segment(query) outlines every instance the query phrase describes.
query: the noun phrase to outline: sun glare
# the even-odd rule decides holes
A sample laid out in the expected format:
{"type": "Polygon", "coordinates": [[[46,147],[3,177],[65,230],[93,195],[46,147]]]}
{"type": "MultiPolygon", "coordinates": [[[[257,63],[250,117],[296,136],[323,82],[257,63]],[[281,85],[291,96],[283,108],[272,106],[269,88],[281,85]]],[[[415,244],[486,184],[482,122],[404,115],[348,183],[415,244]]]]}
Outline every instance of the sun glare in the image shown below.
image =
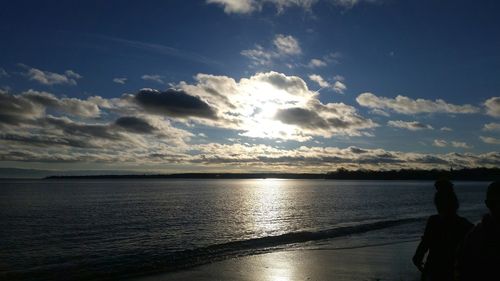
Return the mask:
{"type": "Polygon", "coordinates": [[[307,103],[307,97],[295,95],[283,89],[279,89],[267,82],[258,82],[247,85],[244,97],[241,98],[240,103],[245,105],[245,121],[244,125],[247,131],[241,135],[249,137],[261,138],[278,139],[298,138],[302,140],[307,139],[301,136],[299,130],[293,125],[285,124],[275,119],[276,114],[278,110],[300,105],[307,103]]]}

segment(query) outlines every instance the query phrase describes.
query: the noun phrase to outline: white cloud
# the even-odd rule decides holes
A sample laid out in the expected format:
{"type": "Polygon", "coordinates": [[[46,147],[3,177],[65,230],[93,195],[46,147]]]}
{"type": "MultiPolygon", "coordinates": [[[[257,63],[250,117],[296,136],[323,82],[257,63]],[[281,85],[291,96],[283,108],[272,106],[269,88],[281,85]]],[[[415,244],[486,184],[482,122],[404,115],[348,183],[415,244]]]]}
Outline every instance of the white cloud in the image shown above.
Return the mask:
{"type": "Polygon", "coordinates": [[[452,131],[454,130],[448,127],[441,127],[440,130],[443,131],[449,131],[447,132],[452,131]]]}
{"type": "Polygon", "coordinates": [[[163,76],[155,74],[146,74],[141,76],[141,79],[148,81],[151,81],[156,82],[162,84],[166,83],[163,80],[163,76]]]}
{"type": "Polygon", "coordinates": [[[487,112],[488,115],[495,117],[500,117],[500,97],[493,97],[485,101],[484,105],[485,105],[487,112]]]}
{"type": "Polygon", "coordinates": [[[271,51],[269,51],[265,50],[262,46],[258,45],[256,45],[254,49],[250,49],[241,51],[241,55],[245,56],[251,60],[253,65],[264,65],[268,66],[272,64],[273,57],[277,57],[277,54],[271,51]]]}
{"type": "Polygon", "coordinates": [[[256,9],[260,9],[260,6],[258,2],[254,0],[207,0],[207,3],[212,4],[217,4],[224,7],[224,12],[228,14],[235,13],[245,14],[250,13],[256,10],[256,9]]]}
{"type": "Polygon", "coordinates": [[[455,148],[471,149],[474,147],[470,145],[469,146],[466,142],[454,141],[448,142],[444,140],[440,139],[435,139],[433,143],[434,146],[439,147],[444,147],[451,146],[455,148]]]}
{"type": "Polygon", "coordinates": [[[374,109],[369,112],[372,114],[374,114],[382,116],[389,117],[390,115],[390,114],[383,110],[379,109],[374,109]]]}
{"type": "MultiPolygon", "coordinates": [[[[215,4],[219,6],[223,7],[225,13],[230,14],[250,14],[254,12],[261,11],[265,4],[269,4],[273,5],[276,9],[278,13],[282,13],[286,8],[294,7],[298,7],[302,8],[307,11],[309,11],[315,3],[319,2],[319,0],[205,0],[209,4],[215,4]]],[[[346,9],[351,8],[357,4],[361,2],[375,2],[375,0],[334,0],[330,1],[333,5],[346,9]]]]}
{"type": "Polygon", "coordinates": [[[111,80],[115,83],[120,84],[125,84],[127,80],[127,78],[123,77],[116,77],[118,78],[113,78],[113,80],[111,80]]]}
{"type": "Polygon", "coordinates": [[[332,84],[324,79],[323,77],[317,74],[312,74],[308,76],[310,80],[315,82],[322,88],[329,88],[338,93],[343,94],[347,88],[347,87],[344,83],[340,81],[336,81],[332,84]]]}
{"type": "Polygon", "coordinates": [[[198,83],[194,85],[182,83],[178,86],[186,92],[201,98],[213,107],[218,113],[218,119],[209,121],[205,120],[198,121],[208,125],[238,129],[242,135],[249,137],[304,141],[309,140],[314,136],[331,137],[335,135],[344,135],[351,136],[368,135],[366,131],[378,125],[371,120],[360,116],[354,107],[340,103],[330,103],[324,104],[319,101],[317,93],[308,89],[306,82],[299,77],[275,72],[259,73],[249,78],[243,78],[238,82],[229,77],[200,74],[196,76],[198,83]]]}
{"type": "Polygon", "coordinates": [[[438,99],[434,101],[425,99],[411,99],[411,98],[399,95],[395,98],[379,97],[371,93],[362,93],[355,100],[362,106],[379,109],[389,109],[402,114],[436,113],[470,114],[479,112],[479,108],[468,104],[462,105],[457,105],[448,103],[441,99],[438,99]]]}
{"type": "Polygon", "coordinates": [[[492,137],[490,137],[480,136],[480,138],[484,143],[491,144],[496,144],[496,145],[500,144],[500,139],[492,137]]]}
{"type": "Polygon", "coordinates": [[[324,67],[328,64],[326,62],[320,59],[311,59],[308,64],[309,69],[310,68],[315,68],[324,67]]]}
{"type": "Polygon", "coordinates": [[[446,147],[448,145],[447,141],[440,139],[435,139],[433,143],[434,146],[439,147],[446,147]]]}
{"type": "Polygon", "coordinates": [[[500,131],[500,123],[489,123],[484,125],[483,130],[488,131],[500,131]]]}
{"type": "Polygon", "coordinates": [[[339,81],[335,81],[335,83],[333,85],[333,90],[338,93],[343,94],[347,88],[347,87],[343,82],[339,81]]]}
{"type": "MultiPolygon", "coordinates": [[[[296,56],[301,54],[301,50],[300,45],[297,39],[290,35],[277,34],[274,38],[272,43],[273,47],[269,49],[266,49],[260,45],[256,44],[254,49],[249,49],[241,51],[240,54],[246,57],[252,61],[252,65],[257,66],[271,66],[274,62],[274,60],[280,60],[289,59],[290,56],[296,56]]],[[[291,69],[292,65],[288,64],[291,69]]]]}
{"type": "Polygon", "coordinates": [[[392,121],[388,121],[387,125],[393,127],[407,129],[413,131],[428,129],[431,130],[434,128],[430,125],[421,123],[417,121],[413,121],[409,122],[400,120],[395,120],[397,121],[390,120],[392,121]]]}
{"type": "Polygon", "coordinates": [[[71,70],[67,70],[62,74],[46,71],[35,68],[33,68],[23,64],[18,65],[26,70],[27,71],[23,74],[31,80],[37,81],[39,83],[46,85],[55,85],[64,84],[73,85],[77,85],[77,80],[84,78],[79,74],[71,70]]]}
{"type": "Polygon", "coordinates": [[[280,54],[285,55],[296,55],[301,54],[302,50],[297,39],[290,35],[287,35],[279,34],[274,37],[273,43],[277,49],[280,54]]]}
{"type": "Polygon", "coordinates": [[[456,141],[452,141],[451,144],[453,147],[458,148],[470,149],[474,147],[473,146],[466,144],[468,143],[456,141]]]}
{"type": "Polygon", "coordinates": [[[312,81],[316,82],[320,87],[324,88],[329,87],[331,86],[329,82],[325,81],[322,76],[315,74],[311,74],[313,75],[309,75],[309,79],[312,81]]]}

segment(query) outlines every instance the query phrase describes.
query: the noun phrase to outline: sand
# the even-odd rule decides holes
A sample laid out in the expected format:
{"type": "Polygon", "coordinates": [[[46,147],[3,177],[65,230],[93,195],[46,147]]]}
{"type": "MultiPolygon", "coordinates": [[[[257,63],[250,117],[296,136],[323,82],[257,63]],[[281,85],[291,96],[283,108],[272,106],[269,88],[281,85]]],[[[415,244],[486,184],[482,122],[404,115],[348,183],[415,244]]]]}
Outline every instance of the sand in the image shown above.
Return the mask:
{"type": "Polygon", "coordinates": [[[405,280],[415,281],[419,280],[419,271],[411,264],[411,258],[418,242],[405,242],[394,244],[350,249],[322,250],[289,250],[236,258],[205,265],[181,271],[138,278],[137,281],[192,280],[255,280],[272,281],[313,280],[338,280],[342,281],[363,280],[405,280]]]}

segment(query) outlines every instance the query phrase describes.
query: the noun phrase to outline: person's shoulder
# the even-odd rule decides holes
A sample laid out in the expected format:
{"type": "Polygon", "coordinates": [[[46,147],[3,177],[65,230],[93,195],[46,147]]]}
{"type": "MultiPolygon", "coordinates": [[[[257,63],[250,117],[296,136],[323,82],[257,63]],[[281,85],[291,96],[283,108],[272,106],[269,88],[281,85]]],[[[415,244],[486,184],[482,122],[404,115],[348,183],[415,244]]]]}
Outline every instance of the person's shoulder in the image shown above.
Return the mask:
{"type": "Polygon", "coordinates": [[[429,216],[428,221],[429,222],[436,222],[440,220],[440,216],[437,214],[429,216]]]}
{"type": "Polygon", "coordinates": [[[439,224],[440,220],[440,216],[438,215],[433,215],[429,216],[429,217],[427,221],[427,225],[434,225],[439,224]]]}
{"type": "Polygon", "coordinates": [[[439,220],[440,217],[439,214],[436,214],[429,216],[429,220],[439,220]]]}
{"type": "Polygon", "coordinates": [[[470,241],[473,241],[478,239],[483,236],[484,228],[484,226],[482,222],[480,222],[475,225],[472,225],[466,236],[466,239],[470,241]]]}
{"type": "Polygon", "coordinates": [[[463,217],[459,216],[459,221],[461,225],[465,228],[472,229],[474,226],[474,224],[472,223],[467,219],[463,217]]]}

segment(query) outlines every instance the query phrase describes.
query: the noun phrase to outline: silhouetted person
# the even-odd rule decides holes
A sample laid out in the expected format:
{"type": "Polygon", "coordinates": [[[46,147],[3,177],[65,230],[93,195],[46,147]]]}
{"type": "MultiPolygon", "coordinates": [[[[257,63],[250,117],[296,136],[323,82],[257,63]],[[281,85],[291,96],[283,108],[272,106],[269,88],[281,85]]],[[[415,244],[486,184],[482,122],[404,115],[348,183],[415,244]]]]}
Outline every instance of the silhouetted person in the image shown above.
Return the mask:
{"type": "Polygon", "coordinates": [[[454,279],[454,268],[457,249],[467,233],[474,225],[467,220],[457,215],[457,211],[459,207],[458,200],[454,191],[452,183],[446,180],[438,180],[435,184],[437,190],[434,197],[434,201],[438,214],[429,217],[424,233],[413,258],[413,262],[422,273],[422,280],[445,281],[454,279]],[[425,266],[423,263],[424,256],[428,252],[425,266]]]}
{"type": "Polygon", "coordinates": [[[457,280],[463,281],[466,280],[479,280],[483,281],[496,280],[500,280],[500,182],[497,181],[489,185],[485,202],[490,212],[483,217],[482,221],[475,226],[467,235],[464,242],[459,251],[457,263],[457,280]]]}

